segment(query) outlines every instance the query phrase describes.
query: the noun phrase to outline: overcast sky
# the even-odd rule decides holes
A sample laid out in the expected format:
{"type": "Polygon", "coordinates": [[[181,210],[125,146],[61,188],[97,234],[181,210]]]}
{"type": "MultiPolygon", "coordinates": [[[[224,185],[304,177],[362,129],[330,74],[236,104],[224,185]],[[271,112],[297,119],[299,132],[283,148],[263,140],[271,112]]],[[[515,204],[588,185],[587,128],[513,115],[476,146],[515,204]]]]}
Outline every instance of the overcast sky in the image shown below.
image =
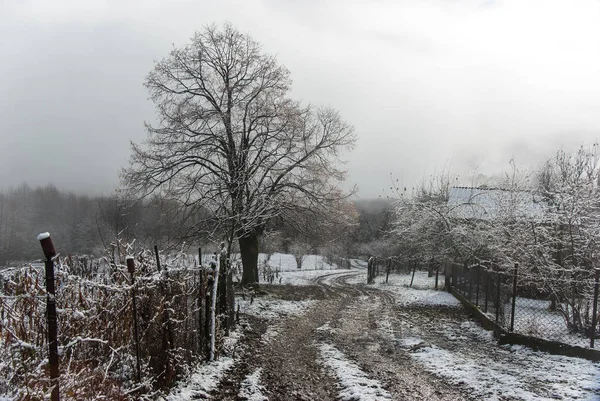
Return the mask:
{"type": "Polygon", "coordinates": [[[582,143],[593,143],[600,135],[600,1],[528,1],[425,0],[404,1],[195,1],[0,0],[0,189],[24,182],[34,185],[52,183],[63,189],[107,194],[118,185],[118,170],[127,164],[130,140],[139,142],[146,136],[142,123],[154,119],[154,109],[142,84],[154,61],[165,57],[173,46],[185,46],[194,32],[207,24],[229,22],[258,41],[292,72],[294,97],[305,102],[336,107],[359,135],[356,149],[348,155],[349,184],[358,184],[361,197],[377,197],[390,184],[390,173],[408,187],[436,169],[450,168],[467,178],[474,169],[481,174],[499,173],[513,156],[519,166],[533,167],[562,147],[570,151],[582,143]]]}

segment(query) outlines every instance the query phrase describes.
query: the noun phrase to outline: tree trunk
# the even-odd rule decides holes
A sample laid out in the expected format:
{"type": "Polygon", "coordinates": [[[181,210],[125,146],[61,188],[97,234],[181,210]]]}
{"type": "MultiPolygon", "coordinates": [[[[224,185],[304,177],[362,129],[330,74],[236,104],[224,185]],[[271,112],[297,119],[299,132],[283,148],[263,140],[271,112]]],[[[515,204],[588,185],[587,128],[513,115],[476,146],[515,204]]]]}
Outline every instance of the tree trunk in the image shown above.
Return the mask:
{"type": "Polygon", "coordinates": [[[239,238],[239,243],[243,269],[242,280],[242,284],[247,284],[258,283],[259,276],[258,275],[258,234],[252,233],[239,238]]]}

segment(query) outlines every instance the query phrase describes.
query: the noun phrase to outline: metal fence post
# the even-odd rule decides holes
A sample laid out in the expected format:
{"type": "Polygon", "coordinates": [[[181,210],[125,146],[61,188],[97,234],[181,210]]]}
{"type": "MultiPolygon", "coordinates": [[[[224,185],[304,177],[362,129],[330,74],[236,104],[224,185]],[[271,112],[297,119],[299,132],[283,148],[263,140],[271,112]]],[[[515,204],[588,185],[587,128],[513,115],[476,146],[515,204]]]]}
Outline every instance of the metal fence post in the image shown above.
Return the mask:
{"type": "Polygon", "coordinates": [[[435,286],[436,291],[438,288],[439,271],[439,267],[440,265],[438,262],[436,265],[435,286]]]}
{"type": "Polygon", "coordinates": [[[54,264],[54,259],[56,256],[56,251],[49,233],[40,233],[37,238],[40,242],[45,258],[45,266],[47,305],[48,344],[49,350],[50,378],[52,386],[51,401],[59,401],[59,362],[57,336],[58,327],[57,322],[56,300],[55,287],[54,264]]]}
{"type": "Polygon", "coordinates": [[[473,275],[473,270],[472,268],[468,268],[468,275],[467,275],[469,282],[469,294],[468,298],[470,302],[472,302],[473,296],[473,275]]]}
{"type": "Polygon", "coordinates": [[[484,289],[485,295],[484,307],[484,311],[486,314],[488,309],[489,291],[489,273],[487,270],[483,270],[483,275],[485,283],[484,289]]]}
{"type": "Polygon", "coordinates": [[[499,319],[501,296],[501,275],[500,271],[497,271],[496,273],[497,285],[496,291],[497,289],[496,297],[496,310],[495,321],[497,325],[499,323],[499,319]]]}
{"type": "Polygon", "coordinates": [[[593,307],[592,324],[591,331],[590,348],[594,348],[595,338],[596,333],[597,315],[597,309],[599,292],[600,282],[600,269],[596,268],[595,271],[595,277],[594,296],[593,307]]]}
{"type": "Polygon", "coordinates": [[[388,261],[386,271],[386,284],[388,283],[390,271],[391,269],[391,257],[388,261]]]}
{"type": "Polygon", "coordinates": [[[140,351],[139,338],[138,327],[137,310],[136,303],[135,280],[135,264],[133,256],[127,256],[126,260],[127,264],[128,271],[131,277],[132,305],[132,310],[134,321],[134,327],[135,345],[137,368],[137,379],[138,383],[141,382],[141,374],[140,351]]]}
{"type": "Polygon", "coordinates": [[[516,304],[517,286],[518,264],[517,262],[514,267],[513,286],[512,302],[511,309],[511,317],[510,328],[510,332],[514,331],[515,309],[516,304]]]}
{"type": "Polygon", "coordinates": [[[455,270],[455,264],[451,262],[451,277],[452,281],[451,283],[452,287],[456,288],[457,280],[457,275],[458,273],[456,268],[455,270]]]}
{"type": "Polygon", "coordinates": [[[478,308],[479,305],[478,305],[480,289],[480,270],[481,266],[480,265],[476,265],[476,269],[475,273],[476,279],[476,297],[475,304],[478,308]]]}

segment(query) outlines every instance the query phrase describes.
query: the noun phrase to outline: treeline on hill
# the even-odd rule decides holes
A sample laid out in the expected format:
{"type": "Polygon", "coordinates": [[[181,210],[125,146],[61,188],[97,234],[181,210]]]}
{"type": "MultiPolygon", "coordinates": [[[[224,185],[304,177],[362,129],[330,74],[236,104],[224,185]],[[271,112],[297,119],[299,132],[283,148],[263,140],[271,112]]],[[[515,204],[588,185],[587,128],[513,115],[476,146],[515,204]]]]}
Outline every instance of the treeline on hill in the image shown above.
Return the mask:
{"type": "MultiPolygon", "coordinates": [[[[142,249],[157,245],[162,251],[181,246],[182,240],[194,245],[205,242],[211,234],[213,239],[220,236],[211,225],[211,215],[206,211],[188,211],[175,201],[154,197],[143,201],[134,201],[125,199],[117,193],[110,196],[91,196],[62,191],[51,185],[33,188],[25,184],[0,193],[0,267],[10,262],[35,260],[42,257],[36,237],[40,232],[50,231],[62,254],[104,254],[118,238],[126,242],[135,241],[137,248],[142,249]]],[[[318,221],[311,216],[309,211],[291,213],[285,212],[270,221],[261,239],[260,250],[267,253],[282,252],[303,255],[312,254],[357,256],[376,253],[384,233],[390,229],[392,210],[391,201],[384,199],[349,202],[339,212],[343,218],[332,219],[335,223],[318,221]]]]}
{"type": "Polygon", "coordinates": [[[136,241],[140,246],[156,244],[162,249],[170,249],[191,233],[199,221],[206,221],[206,216],[201,213],[189,214],[175,202],[156,197],[140,202],[128,201],[117,194],[110,196],[90,196],[61,191],[53,186],[32,188],[24,184],[18,187],[0,193],[0,267],[12,261],[28,261],[41,258],[42,254],[36,236],[41,232],[50,231],[61,253],[82,254],[100,254],[110,247],[117,237],[136,241]]]}

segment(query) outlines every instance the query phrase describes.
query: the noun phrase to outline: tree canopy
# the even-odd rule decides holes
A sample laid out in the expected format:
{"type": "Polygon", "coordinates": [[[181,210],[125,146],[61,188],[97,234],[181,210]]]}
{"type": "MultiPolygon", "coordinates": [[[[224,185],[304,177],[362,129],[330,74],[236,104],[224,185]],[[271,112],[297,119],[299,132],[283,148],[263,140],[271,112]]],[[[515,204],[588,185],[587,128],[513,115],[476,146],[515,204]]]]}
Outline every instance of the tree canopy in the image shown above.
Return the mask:
{"type": "Polygon", "coordinates": [[[344,171],[340,168],[342,151],[353,148],[355,140],[353,127],[345,122],[334,109],[301,105],[289,97],[291,82],[289,71],[272,56],[264,54],[259,43],[228,24],[221,28],[212,25],[195,34],[188,46],[172,50],[169,56],[158,62],[146,78],[145,84],[156,107],[158,119],[156,125],[146,124],[148,135],[144,144],[132,144],[133,157],[130,167],[124,171],[124,179],[130,189],[143,196],[157,192],[180,201],[183,205],[201,207],[211,211],[221,230],[230,241],[239,240],[244,269],[243,282],[257,282],[258,239],[269,219],[297,209],[325,211],[346,195],[338,189],[339,182],[344,179],[344,171]]]}

